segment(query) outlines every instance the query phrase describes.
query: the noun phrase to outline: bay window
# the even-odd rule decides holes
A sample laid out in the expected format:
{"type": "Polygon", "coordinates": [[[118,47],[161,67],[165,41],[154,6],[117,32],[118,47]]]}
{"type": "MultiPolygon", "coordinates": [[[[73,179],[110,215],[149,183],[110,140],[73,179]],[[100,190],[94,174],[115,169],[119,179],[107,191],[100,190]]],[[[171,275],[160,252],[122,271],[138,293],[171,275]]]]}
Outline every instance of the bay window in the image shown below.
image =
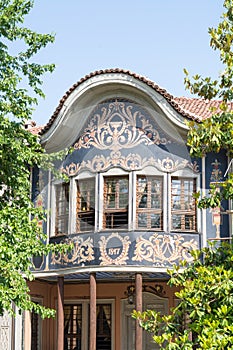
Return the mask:
{"type": "Polygon", "coordinates": [[[169,174],[146,175],[136,172],[132,174],[124,173],[112,175],[112,171],[110,176],[99,174],[95,176],[75,179],[71,179],[71,185],[66,183],[55,185],[56,203],[55,234],[68,234],[68,226],[71,233],[98,232],[104,230],[133,230],[163,231],[197,232],[197,217],[195,200],[192,195],[196,192],[196,179],[189,174],[186,177],[182,176],[172,176],[169,174]]]}

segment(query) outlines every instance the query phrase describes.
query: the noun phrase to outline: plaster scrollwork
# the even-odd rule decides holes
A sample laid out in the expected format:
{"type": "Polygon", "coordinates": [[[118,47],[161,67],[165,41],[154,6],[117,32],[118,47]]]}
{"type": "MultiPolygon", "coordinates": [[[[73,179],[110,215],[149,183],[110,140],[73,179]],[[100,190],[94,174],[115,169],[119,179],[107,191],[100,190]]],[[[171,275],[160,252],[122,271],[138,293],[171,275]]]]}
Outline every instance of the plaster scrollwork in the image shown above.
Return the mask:
{"type": "Polygon", "coordinates": [[[190,253],[190,250],[194,250],[198,248],[197,242],[193,239],[187,241],[180,235],[164,235],[155,233],[148,239],[146,239],[141,236],[137,237],[136,244],[134,255],[132,259],[134,261],[144,261],[150,262],[158,266],[163,266],[174,263],[178,260],[183,259],[190,263],[193,259],[190,253]]]}
{"type": "Polygon", "coordinates": [[[191,163],[184,159],[178,160],[174,160],[168,157],[164,159],[155,159],[154,157],[146,158],[147,157],[142,158],[139,154],[131,153],[126,156],[122,155],[120,151],[116,152],[112,151],[109,156],[100,155],[96,155],[92,160],[83,161],[80,163],[75,163],[73,162],[65,167],[63,171],[70,176],[74,176],[81,171],[88,170],[92,172],[104,172],[108,170],[113,167],[120,167],[125,170],[130,171],[136,170],[140,170],[147,166],[153,166],[159,170],[165,172],[169,172],[171,173],[181,169],[188,168],[192,170],[193,172],[198,173],[198,167],[197,163],[191,163]]]}
{"type": "Polygon", "coordinates": [[[99,245],[100,249],[100,258],[99,258],[101,261],[100,265],[125,265],[127,260],[129,259],[128,253],[130,245],[130,241],[128,236],[123,237],[116,232],[107,237],[103,236],[100,237],[99,245]]]}
{"type": "Polygon", "coordinates": [[[162,144],[164,145],[170,142],[165,138],[160,136],[159,131],[154,128],[147,117],[142,112],[139,107],[137,110],[133,105],[117,100],[108,104],[103,107],[92,117],[84,131],[83,134],[75,144],[73,149],[88,148],[93,147],[103,150],[107,148],[115,152],[121,149],[122,147],[127,148],[131,148],[143,143],[146,145],[150,145],[154,144],[158,145],[162,144]]]}
{"type": "Polygon", "coordinates": [[[67,245],[72,244],[72,248],[71,250],[64,253],[65,252],[60,252],[56,254],[53,253],[51,259],[51,264],[53,265],[58,264],[63,265],[67,265],[71,263],[75,263],[77,264],[89,262],[93,260],[94,260],[94,252],[93,241],[94,240],[89,237],[86,239],[80,237],[73,238],[75,239],[68,238],[62,241],[62,243],[67,244],[67,245]]]}

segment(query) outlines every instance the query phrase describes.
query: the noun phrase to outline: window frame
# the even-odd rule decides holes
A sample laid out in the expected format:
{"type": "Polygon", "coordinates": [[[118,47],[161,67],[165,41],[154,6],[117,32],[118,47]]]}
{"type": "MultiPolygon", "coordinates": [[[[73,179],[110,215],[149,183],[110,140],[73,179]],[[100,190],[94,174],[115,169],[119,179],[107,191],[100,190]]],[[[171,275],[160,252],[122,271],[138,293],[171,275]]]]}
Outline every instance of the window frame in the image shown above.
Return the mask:
{"type": "Polygon", "coordinates": [[[132,192],[132,187],[134,187],[129,184],[132,184],[132,172],[127,172],[123,170],[120,168],[114,168],[116,169],[111,169],[108,171],[104,173],[100,173],[98,177],[99,181],[99,193],[101,193],[101,196],[99,196],[99,204],[98,209],[99,207],[98,216],[98,231],[120,231],[124,230],[127,231],[131,230],[132,216],[132,199],[131,201],[133,195],[132,192]],[[128,178],[128,185],[129,183],[128,190],[128,223],[126,228],[104,228],[104,223],[103,225],[104,219],[104,184],[105,178],[110,177],[119,177],[121,176],[127,176],[128,178]]]}
{"type": "MultiPolygon", "coordinates": [[[[33,349],[37,350],[41,350],[42,348],[42,331],[43,333],[42,324],[42,320],[41,316],[33,311],[28,312],[30,316],[30,335],[31,333],[30,339],[31,339],[30,343],[30,347],[32,350],[33,333],[33,332],[35,333],[36,332],[37,341],[36,348],[33,348],[33,349]],[[35,324],[33,324],[33,317],[35,317],[37,321],[36,330],[34,329],[33,331],[33,326],[35,326],[35,324]]],[[[36,303],[36,304],[43,305],[43,298],[41,297],[42,298],[32,296],[32,301],[36,303]]]]}
{"type": "Polygon", "coordinates": [[[71,191],[70,182],[59,181],[55,181],[53,185],[53,192],[52,197],[55,199],[53,200],[54,206],[53,205],[54,214],[52,224],[52,234],[55,236],[63,235],[67,235],[69,233],[69,229],[70,211],[70,205],[71,191]],[[68,213],[59,216],[64,216],[68,219],[66,219],[67,223],[67,232],[57,232],[57,222],[58,218],[57,214],[58,208],[57,195],[57,191],[59,187],[65,186],[67,185],[69,189],[68,203],[68,213]]]}
{"type": "Polygon", "coordinates": [[[90,176],[86,177],[79,177],[75,178],[75,182],[73,187],[75,187],[74,194],[75,192],[75,200],[74,204],[75,212],[75,224],[73,224],[74,229],[74,233],[75,232],[82,234],[88,232],[97,230],[96,229],[96,222],[97,210],[96,208],[98,200],[97,199],[98,197],[96,189],[97,189],[97,185],[96,176],[90,176]],[[83,212],[82,211],[82,209],[79,213],[78,208],[78,182],[81,181],[85,182],[92,181],[93,181],[94,185],[95,199],[94,208],[94,214],[93,212],[94,218],[94,222],[93,229],[88,230],[78,230],[78,214],[83,212]]]}
{"type": "MultiPolygon", "coordinates": [[[[136,178],[136,226],[138,230],[161,231],[163,230],[163,196],[164,188],[163,190],[164,184],[163,178],[162,176],[154,175],[137,175],[136,178]],[[152,195],[154,194],[152,191],[152,181],[154,180],[160,182],[160,187],[161,191],[159,195],[160,208],[156,208],[151,206],[152,195]],[[139,179],[146,179],[146,187],[148,186],[146,193],[146,203],[145,207],[140,207],[139,196],[140,195],[139,188],[139,179]],[[148,217],[153,214],[158,215],[159,215],[160,219],[160,226],[158,227],[152,227],[152,223],[150,218],[148,217]],[[138,218],[140,214],[144,214],[146,217],[146,226],[139,226],[139,222],[138,218]]],[[[140,199],[144,198],[143,197],[143,194],[142,194],[140,199]]]]}
{"type": "Polygon", "coordinates": [[[167,173],[160,171],[154,167],[153,166],[149,166],[139,171],[134,171],[133,174],[133,213],[132,226],[132,230],[141,231],[162,232],[168,232],[168,216],[167,211],[168,213],[167,194],[167,183],[168,185],[167,173]],[[137,177],[139,176],[152,177],[157,177],[162,179],[162,189],[163,187],[162,194],[162,225],[163,223],[161,230],[160,230],[153,228],[138,228],[137,225],[137,177]]]}
{"type": "MultiPolygon", "coordinates": [[[[191,169],[184,169],[171,173],[165,173],[152,166],[149,166],[139,171],[135,171],[127,172],[120,168],[113,168],[103,173],[96,173],[94,174],[88,171],[84,171],[77,176],[70,178],[69,207],[68,233],[79,234],[94,232],[123,231],[141,231],[162,232],[166,233],[173,232],[196,233],[200,232],[201,227],[200,216],[200,209],[196,208],[196,227],[195,231],[191,230],[173,230],[171,222],[172,217],[171,198],[171,181],[173,177],[178,177],[191,179],[195,179],[196,183],[196,192],[200,191],[200,178],[199,174],[195,174],[191,169]],[[137,227],[137,176],[160,177],[162,180],[163,187],[162,200],[162,216],[163,226],[160,231],[156,228],[147,228],[137,227]],[[119,176],[128,176],[129,183],[128,198],[128,225],[124,228],[104,228],[103,222],[104,210],[104,181],[105,177],[117,177],[119,176]],[[76,231],[76,213],[77,181],[79,180],[94,179],[95,183],[95,223],[93,230],[80,232],[76,231]]],[[[51,200],[53,214],[51,217],[51,235],[56,236],[55,232],[56,210],[56,186],[62,183],[62,181],[54,181],[52,185],[51,200]]]]}
{"type": "Polygon", "coordinates": [[[187,169],[183,169],[172,173],[170,173],[168,177],[168,189],[167,193],[168,197],[168,230],[169,232],[184,233],[189,233],[191,234],[200,232],[201,228],[200,217],[200,208],[199,210],[196,204],[195,205],[195,230],[183,229],[173,229],[172,226],[172,179],[174,178],[178,178],[190,180],[194,180],[195,182],[195,193],[196,193],[201,190],[200,189],[200,178],[198,174],[194,174],[191,170],[187,169]]]}
{"type": "MultiPolygon", "coordinates": [[[[88,299],[79,298],[77,299],[69,299],[64,300],[64,305],[82,305],[82,321],[84,325],[88,325],[88,327],[84,326],[85,327],[81,327],[82,350],[88,350],[89,348],[88,340],[89,336],[89,310],[90,300],[88,299]]],[[[97,299],[96,301],[96,305],[103,304],[110,304],[111,306],[111,350],[115,350],[115,300],[111,298],[110,299],[104,298],[106,299],[97,299]]]]}

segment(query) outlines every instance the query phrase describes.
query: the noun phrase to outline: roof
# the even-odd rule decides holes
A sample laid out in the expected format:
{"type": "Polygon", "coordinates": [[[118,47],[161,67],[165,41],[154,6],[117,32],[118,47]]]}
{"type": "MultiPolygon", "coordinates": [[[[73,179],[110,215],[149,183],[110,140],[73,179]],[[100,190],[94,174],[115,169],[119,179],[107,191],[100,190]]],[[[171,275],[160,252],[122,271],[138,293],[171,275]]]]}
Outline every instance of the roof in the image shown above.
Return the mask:
{"type": "MultiPolygon", "coordinates": [[[[66,100],[76,88],[84,82],[93,77],[100,75],[116,73],[125,74],[145,83],[166,99],[167,101],[173,108],[176,111],[181,115],[189,119],[194,120],[199,122],[211,116],[212,113],[210,109],[212,107],[216,107],[218,111],[221,101],[211,101],[202,99],[185,97],[175,97],[159,86],[154,82],[145,77],[132,72],[131,71],[118,68],[108,69],[95,71],[89,74],[82,78],[77,82],[64,94],[59,103],[56,109],[46,125],[43,127],[32,127],[30,130],[31,132],[36,134],[43,135],[52,125],[55,121],[66,100]]],[[[233,109],[233,102],[232,107],[233,109]]]]}
{"type": "MultiPolygon", "coordinates": [[[[217,113],[221,111],[219,107],[222,101],[218,100],[211,100],[211,101],[203,99],[184,97],[174,97],[174,99],[181,109],[195,115],[199,117],[200,121],[209,118],[213,114],[212,109],[215,108],[217,113]]],[[[230,103],[230,106],[232,110],[233,108],[233,103],[230,103]]]]}

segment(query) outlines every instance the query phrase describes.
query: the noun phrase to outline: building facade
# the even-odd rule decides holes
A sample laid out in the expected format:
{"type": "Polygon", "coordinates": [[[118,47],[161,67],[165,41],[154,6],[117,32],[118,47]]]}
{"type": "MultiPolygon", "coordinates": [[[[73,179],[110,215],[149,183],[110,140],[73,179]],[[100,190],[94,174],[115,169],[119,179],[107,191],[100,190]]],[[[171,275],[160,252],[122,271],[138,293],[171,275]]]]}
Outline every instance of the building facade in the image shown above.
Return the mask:
{"type": "MultiPolygon", "coordinates": [[[[40,222],[47,236],[47,242],[57,242],[72,243],[72,250],[43,258],[35,257],[34,262],[35,281],[30,283],[31,297],[37,302],[57,310],[56,319],[41,321],[37,315],[26,313],[21,321],[23,330],[20,339],[23,349],[46,350],[120,350],[148,350],[157,348],[149,334],[144,332],[131,317],[132,310],[155,309],[165,314],[176,305],[175,289],[167,286],[167,269],[183,259],[191,261],[190,250],[206,246],[209,239],[228,238],[231,234],[231,216],[222,214],[231,208],[228,203],[223,203],[223,207],[213,211],[207,210],[199,211],[192,195],[199,190],[205,196],[211,183],[223,180],[228,164],[228,159],[224,153],[208,154],[202,159],[191,159],[186,145],[187,129],[186,120],[200,121],[210,115],[209,105],[202,100],[186,98],[175,98],[148,79],[122,69],[111,69],[92,73],[79,81],[64,95],[52,117],[40,133],[41,143],[48,153],[71,149],[57,166],[66,176],[67,180],[59,180],[50,173],[35,170],[33,174],[33,199],[36,205],[42,205],[47,211],[47,222],[40,222]]],[[[2,338],[4,333],[1,321],[0,326],[2,338]]]]}

